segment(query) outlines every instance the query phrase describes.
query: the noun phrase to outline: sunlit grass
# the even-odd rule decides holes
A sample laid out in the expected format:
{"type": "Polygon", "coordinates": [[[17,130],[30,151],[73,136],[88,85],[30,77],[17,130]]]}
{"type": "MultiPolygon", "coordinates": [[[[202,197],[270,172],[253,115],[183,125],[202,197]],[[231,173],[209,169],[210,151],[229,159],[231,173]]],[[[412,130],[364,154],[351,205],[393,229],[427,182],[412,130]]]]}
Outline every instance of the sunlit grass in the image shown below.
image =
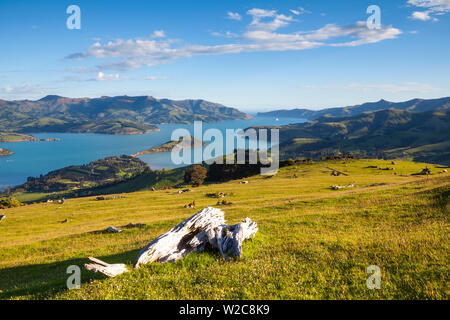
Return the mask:
{"type": "Polygon", "coordinates": [[[281,169],[277,176],[269,179],[259,176],[249,178],[249,184],[243,185],[237,181],[201,186],[190,193],[178,194],[176,190],[150,191],[122,194],[125,198],[98,202],[93,198],[71,199],[64,205],[45,203],[1,211],[8,216],[0,225],[0,298],[13,299],[257,299],[449,299],[448,237],[449,231],[448,214],[449,176],[437,166],[430,165],[433,175],[429,177],[410,176],[424,168],[424,164],[375,160],[305,164],[281,169]],[[113,279],[82,271],[82,289],[69,291],[65,287],[68,265],[82,265],[88,256],[94,256],[111,263],[126,263],[132,266],[140,249],[157,236],[206,206],[215,206],[217,199],[205,197],[212,192],[227,192],[232,205],[222,207],[229,222],[235,224],[247,216],[258,222],[260,229],[255,239],[244,244],[244,257],[239,261],[225,262],[215,250],[193,255],[173,264],[153,264],[113,279]],[[382,290],[370,290],[366,288],[367,268],[377,264],[382,270],[382,290]],[[147,224],[146,228],[127,230],[120,234],[101,233],[110,225],[121,227],[131,222],[147,224]],[[327,166],[346,172],[349,176],[332,177],[327,166]],[[333,191],[329,186],[355,184],[356,188],[333,191]],[[395,167],[394,171],[378,170],[369,166],[395,167]],[[183,209],[195,199],[198,209],[183,209]],[[67,217],[69,224],[60,223],[67,217]]]}

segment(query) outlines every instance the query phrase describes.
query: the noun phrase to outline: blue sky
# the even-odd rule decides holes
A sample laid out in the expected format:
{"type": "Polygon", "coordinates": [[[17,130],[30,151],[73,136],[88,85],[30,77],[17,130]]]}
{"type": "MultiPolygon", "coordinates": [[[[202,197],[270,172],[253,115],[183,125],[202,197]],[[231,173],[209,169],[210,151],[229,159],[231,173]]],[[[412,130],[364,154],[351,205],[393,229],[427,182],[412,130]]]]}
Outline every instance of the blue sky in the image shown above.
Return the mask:
{"type": "Polygon", "coordinates": [[[184,99],[199,98],[235,107],[248,112],[284,108],[306,107],[313,109],[350,105],[382,99],[400,101],[418,97],[431,98],[450,96],[450,40],[450,0],[295,1],[173,0],[84,1],[46,0],[35,1],[1,0],[0,5],[0,98],[8,100],[19,99],[38,99],[48,94],[56,94],[71,97],[97,97],[105,95],[152,95],[158,98],[184,99]],[[78,5],[81,10],[81,30],[69,30],[66,25],[68,5],[78,5]],[[381,27],[370,31],[366,23],[369,16],[366,11],[369,5],[377,5],[381,10],[381,27]]]}

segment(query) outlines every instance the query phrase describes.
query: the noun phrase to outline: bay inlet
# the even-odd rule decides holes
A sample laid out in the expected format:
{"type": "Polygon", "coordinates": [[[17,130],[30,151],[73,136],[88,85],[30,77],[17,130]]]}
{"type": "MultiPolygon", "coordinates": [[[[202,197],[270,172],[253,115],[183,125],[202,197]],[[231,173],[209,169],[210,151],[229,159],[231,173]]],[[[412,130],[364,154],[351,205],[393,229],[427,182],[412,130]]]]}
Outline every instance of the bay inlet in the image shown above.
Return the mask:
{"type": "MultiPolygon", "coordinates": [[[[30,177],[36,177],[54,170],[73,165],[87,164],[92,161],[110,156],[131,155],[150,148],[158,146],[170,140],[172,133],[175,129],[182,128],[188,129],[193,136],[193,124],[165,124],[159,125],[160,131],[139,135],[115,135],[93,134],[53,133],[46,133],[32,134],[39,139],[60,139],[60,141],[32,141],[8,143],[0,143],[0,148],[5,148],[14,151],[14,155],[0,158],[0,188],[5,188],[22,184],[30,177]]],[[[203,131],[212,128],[218,129],[225,134],[226,129],[244,129],[252,126],[271,125],[284,125],[305,122],[301,119],[289,118],[279,118],[278,121],[270,117],[256,117],[249,120],[243,120],[214,123],[203,123],[203,131]]],[[[172,163],[170,153],[158,153],[138,156],[154,170],[178,167],[172,163]]]]}

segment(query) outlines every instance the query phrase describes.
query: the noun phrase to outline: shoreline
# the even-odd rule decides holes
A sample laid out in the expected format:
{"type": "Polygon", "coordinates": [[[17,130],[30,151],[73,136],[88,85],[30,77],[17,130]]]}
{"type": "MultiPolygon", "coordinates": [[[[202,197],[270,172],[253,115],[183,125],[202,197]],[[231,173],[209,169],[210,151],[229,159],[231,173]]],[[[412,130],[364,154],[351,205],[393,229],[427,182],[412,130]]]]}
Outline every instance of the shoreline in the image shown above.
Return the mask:
{"type": "Polygon", "coordinates": [[[8,149],[2,148],[0,148],[0,157],[4,157],[13,155],[14,153],[14,152],[8,149]]]}

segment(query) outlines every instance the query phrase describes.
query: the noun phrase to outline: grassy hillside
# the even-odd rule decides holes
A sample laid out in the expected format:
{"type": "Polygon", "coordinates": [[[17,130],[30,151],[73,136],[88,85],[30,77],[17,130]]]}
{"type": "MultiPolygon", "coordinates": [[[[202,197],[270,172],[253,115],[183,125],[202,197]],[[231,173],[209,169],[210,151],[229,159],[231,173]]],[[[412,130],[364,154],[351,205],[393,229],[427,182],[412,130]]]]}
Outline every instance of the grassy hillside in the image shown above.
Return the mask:
{"type": "Polygon", "coordinates": [[[110,157],[94,161],[85,165],[75,166],[71,166],[53,171],[36,178],[30,177],[26,183],[15,188],[14,191],[19,193],[28,192],[39,193],[69,191],[96,187],[118,182],[122,180],[126,180],[139,175],[145,171],[150,171],[148,165],[140,159],[124,155],[120,157],[110,157]]]}
{"type": "Polygon", "coordinates": [[[450,164],[450,151],[448,147],[450,127],[450,111],[446,110],[417,113],[392,109],[357,116],[340,118],[324,117],[312,122],[279,127],[281,140],[280,151],[283,158],[309,157],[319,158],[323,155],[327,155],[339,153],[348,153],[364,157],[388,157],[436,163],[450,164]]]}
{"type": "Polygon", "coordinates": [[[113,97],[103,97],[95,99],[84,98],[76,99],[54,96],[48,96],[36,101],[23,100],[19,101],[10,101],[0,100],[0,131],[11,132],[57,132],[121,134],[139,134],[158,129],[154,124],[169,123],[191,123],[197,120],[211,122],[245,119],[249,116],[233,108],[202,100],[187,100],[177,101],[165,99],[156,99],[148,96],[134,97],[125,96],[113,97]]]}
{"type": "Polygon", "coordinates": [[[0,142],[14,142],[29,141],[33,141],[35,138],[33,136],[21,134],[13,133],[0,132],[0,142]]]}
{"type": "Polygon", "coordinates": [[[77,187],[72,189],[54,192],[43,191],[21,192],[13,194],[20,200],[25,203],[29,203],[45,201],[48,199],[68,198],[115,194],[116,193],[126,193],[156,189],[162,189],[177,185],[183,182],[185,168],[178,168],[176,169],[165,169],[153,171],[145,171],[122,181],[118,181],[115,179],[110,183],[106,183],[99,185],[93,181],[92,186],[81,189],[77,187]]]}
{"type": "Polygon", "coordinates": [[[376,160],[319,162],[282,168],[276,178],[250,177],[248,185],[236,181],[202,186],[189,193],[179,194],[174,190],[148,191],[124,194],[124,198],[99,202],[92,198],[69,199],[65,204],[38,204],[1,211],[7,216],[0,224],[0,298],[9,299],[286,299],[449,299],[448,281],[449,277],[448,251],[450,176],[440,166],[430,165],[432,176],[411,176],[425,168],[425,164],[376,160]],[[156,237],[206,206],[214,206],[218,200],[205,196],[213,192],[224,192],[233,205],[221,206],[229,223],[236,223],[248,216],[258,223],[260,228],[254,240],[244,244],[244,257],[239,261],[226,262],[214,250],[192,255],[174,264],[153,264],[111,280],[82,270],[82,290],[66,291],[67,266],[84,264],[90,255],[108,262],[133,264],[140,249],[156,237]],[[370,291],[366,288],[367,268],[370,264],[381,267],[381,290],[370,291]],[[131,222],[148,224],[143,229],[125,229],[120,235],[101,232],[109,226],[123,226],[131,222]],[[348,176],[331,177],[328,167],[345,172],[348,176]],[[329,186],[355,184],[355,188],[334,191],[329,186]],[[195,200],[198,209],[185,209],[184,205],[195,200]],[[396,170],[380,170],[388,167],[396,170]],[[61,224],[67,218],[69,223],[61,224]]]}
{"type": "Polygon", "coordinates": [[[29,135],[10,132],[0,132],[0,142],[14,142],[35,141],[47,141],[45,142],[54,141],[60,141],[60,139],[58,138],[46,138],[44,139],[36,138],[33,136],[29,135]]]}

